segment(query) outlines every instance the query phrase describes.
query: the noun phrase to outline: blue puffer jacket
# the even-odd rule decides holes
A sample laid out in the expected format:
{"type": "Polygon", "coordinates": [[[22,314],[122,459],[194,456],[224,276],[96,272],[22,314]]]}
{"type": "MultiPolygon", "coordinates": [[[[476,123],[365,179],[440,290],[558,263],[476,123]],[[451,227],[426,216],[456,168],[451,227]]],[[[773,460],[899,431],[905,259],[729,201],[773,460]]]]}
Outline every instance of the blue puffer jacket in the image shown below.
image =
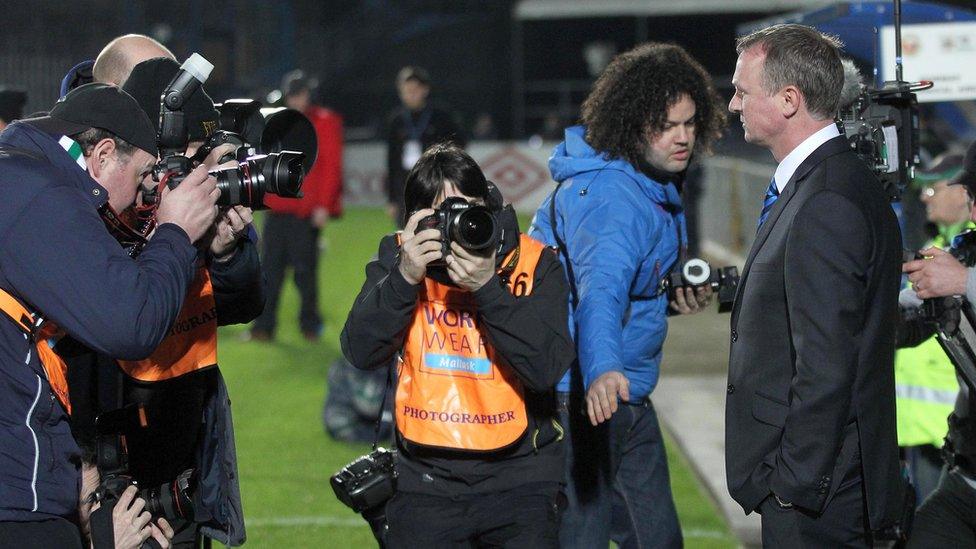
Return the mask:
{"type": "MultiPolygon", "coordinates": [[[[566,129],[564,142],[556,147],[548,163],[553,178],[562,184],[555,196],[558,234],[568,249],[579,301],[575,310],[571,309],[571,327],[578,346],[579,370],[572,369],[560,382],[557,390],[570,391],[571,374],[580,375],[584,389],[601,374],[613,370],[624,372],[630,383],[630,401],[637,401],[649,395],[657,383],[663,343],[667,332],[667,298],[658,292],[660,281],[678,259],[679,249],[687,241],[685,223],[678,192],[672,183],[663,184],[651,179],[624,160],[609,160],[584,141],[585,128],[577,126],[566,129]]],[[[551,194],[538,209],[529,234],[550,245],[556,245],[550,215],[551,194]]]]}

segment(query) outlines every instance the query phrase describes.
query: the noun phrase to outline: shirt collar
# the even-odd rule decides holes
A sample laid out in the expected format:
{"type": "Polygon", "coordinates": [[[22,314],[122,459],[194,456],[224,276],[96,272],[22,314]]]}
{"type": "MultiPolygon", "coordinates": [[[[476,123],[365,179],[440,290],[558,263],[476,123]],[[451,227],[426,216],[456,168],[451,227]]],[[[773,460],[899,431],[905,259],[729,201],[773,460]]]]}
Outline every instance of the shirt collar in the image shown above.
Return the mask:
{"type": "Polygon", "coordinates": [[[781,194],[802,162],[820,146],[831,139],[840,135],[840,132],[836,124],[833,122],[811,135],[802,142],[787,155],[779,164],[774,174],[777,188],[781,194]]]}

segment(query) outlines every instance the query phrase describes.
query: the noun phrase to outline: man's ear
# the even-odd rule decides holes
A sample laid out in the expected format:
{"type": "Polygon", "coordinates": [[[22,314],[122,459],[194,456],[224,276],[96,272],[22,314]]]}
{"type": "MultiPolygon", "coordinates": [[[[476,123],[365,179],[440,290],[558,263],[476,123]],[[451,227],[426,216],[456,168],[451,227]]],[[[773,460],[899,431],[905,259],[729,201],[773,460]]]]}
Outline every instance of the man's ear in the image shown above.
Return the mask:
{"type": "Polygon", "coordinates": [[[792,118],[798,112],[803,101],[803,96],[797,87],[790,85],[780,90],[778,94],[778,101],[781,112],[785,118],[792,118]]]}
{"type": "Polygon", "coordinates": [[[93,146],[91,154],[86,159],[91,174],[93,178],[98,179],[101,175],[110,157],[114,155],[116,151],[116,145],[114,140],[110,138],[106,138],[101,140],[93,146]]]}

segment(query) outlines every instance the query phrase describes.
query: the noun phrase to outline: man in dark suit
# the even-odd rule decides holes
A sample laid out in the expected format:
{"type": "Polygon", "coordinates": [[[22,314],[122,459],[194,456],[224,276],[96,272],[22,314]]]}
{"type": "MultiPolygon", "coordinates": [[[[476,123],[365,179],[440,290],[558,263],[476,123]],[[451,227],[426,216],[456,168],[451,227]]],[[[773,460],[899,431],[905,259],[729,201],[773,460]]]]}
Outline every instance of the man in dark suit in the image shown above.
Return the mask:
{"type": "Polygon", "coordinates": [[[900,232],[878,179],[852,151],[834,123],[843,78],[838,41],[806,26],[778,24],[740,39],[729,110],[741,117],[747,141],[769,149],[779,164],[764,200],[756,238],[746,262],[731,318],[731,346],[726,416],[726,460],[729,491],[746,512],[761,512],[764,547],[864,546],[871,543],[871,532],[892,524],[901,507],[902,495],[895,431],[893,358],[900,271],[900,232]]]}

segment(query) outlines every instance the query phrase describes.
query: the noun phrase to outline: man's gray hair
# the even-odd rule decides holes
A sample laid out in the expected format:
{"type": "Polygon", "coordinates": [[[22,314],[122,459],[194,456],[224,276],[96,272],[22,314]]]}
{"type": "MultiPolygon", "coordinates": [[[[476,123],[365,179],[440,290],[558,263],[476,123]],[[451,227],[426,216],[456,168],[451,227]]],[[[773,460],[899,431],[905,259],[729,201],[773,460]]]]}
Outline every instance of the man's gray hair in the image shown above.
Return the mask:
{"type": "Polygon", "coordinates": [[[794,24],[780,24],[756,31],[737,40],[736,49],[739,54],[758,46],[766,54],[761,82],[766,92],[772,94],[789,85],[795,85],[803,95],[810,114],[819,120],[836,117],[844,81],[844,74],[840,54],[843,43],[836,37],[822,33],[811,27],[794,24]]]}

